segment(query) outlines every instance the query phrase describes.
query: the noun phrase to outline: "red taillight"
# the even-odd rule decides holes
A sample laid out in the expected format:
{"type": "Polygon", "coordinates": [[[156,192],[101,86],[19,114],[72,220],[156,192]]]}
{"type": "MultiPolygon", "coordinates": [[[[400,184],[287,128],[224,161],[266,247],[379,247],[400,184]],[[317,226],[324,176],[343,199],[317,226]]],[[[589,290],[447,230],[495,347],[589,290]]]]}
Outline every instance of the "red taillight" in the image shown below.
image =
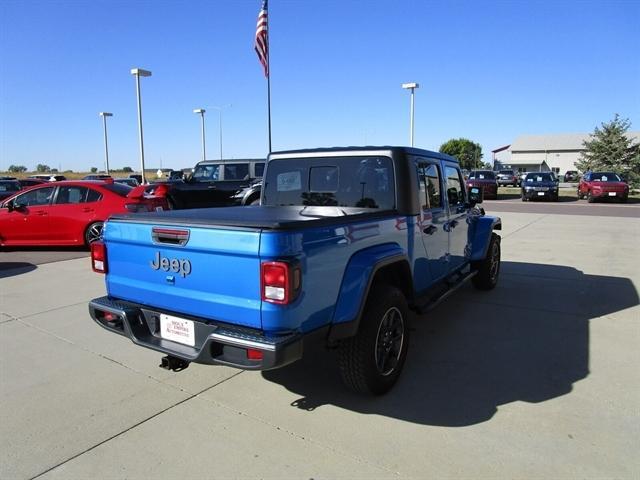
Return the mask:
{"type": "Polygon", "coordinates": [[[272,303],[279,304],[287,304],[292,302],[295,298],[300,289],[301,278],[300,273],[300,269],[296,264],[274,261],[276,262],[262,262],[261,267],[261,292],[262,300],[272,303]]]}
{"type": "Polygon", "coordinates": [[[263,358],[263,352],[259,350],[253,349],[247,349],[246,351],[247,359],[252,360],[262,360],[263,358]]]}
{"type": "Polygon", "coordinates": [[[91,262],[93,271],[99,273],[107,273],[107,260],[106,247],[104,243],[100,241],[96,241],[90,244],[91,252],[91,262]]]}

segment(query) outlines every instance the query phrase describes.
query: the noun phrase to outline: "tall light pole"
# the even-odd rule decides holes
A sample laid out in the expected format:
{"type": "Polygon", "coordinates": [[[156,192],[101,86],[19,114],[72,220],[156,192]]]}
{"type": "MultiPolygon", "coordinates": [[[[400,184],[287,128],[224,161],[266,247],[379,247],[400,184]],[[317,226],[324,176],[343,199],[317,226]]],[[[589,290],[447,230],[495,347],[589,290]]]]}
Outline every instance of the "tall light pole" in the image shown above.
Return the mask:
{"type": "Polygon", "coordinates": [[[105,172],[108,176],[109,172],[109,161],[108,148],[107,131],[107,127],[106,118],[114,115],[108,112],[99,112],[99,116],[103,117],[104,134],[105,154],[105,172]]]}
{"type": "Polygon", "coordinates": [[[204,115],[206,111],[205,109],[201,108],[197,109],[193,109],[193,113],[202,115],[201,116],[202,136],[202,160],[205,161],[206,159],[205,132],[205,120],[204,115]]]}
{"type": "Polygon", "coordinates": [[[413,147],[414,145],[414,90],[419,87],[418,83],[413,82],[411,83],[406,83],[402,84],[402,89],[411,89],[410,110],[410,146],[413,147]]]}
{"type": "Polygon", "coordinates": [[[220,160],[224,159],[223,158],[223,137],[222,130],[223,132],[222,121],[222,111],[224,108],[228,108],[232,106],[232,104],[228,104],[220,106],[216,106],[210,107],[216,109],[219,113],[219,132],[220,154],[220,160]]]}
{"type": "Polygon", "coordinates": [[[140,152],[141,170],[142,184],[146,183],[145,171],[144,156],[144,146],[143,139],[142,118],[141,103],[140,88],[140,77],[148,77],[152,75],[152,72],[150,71],[138,68],[133,68],[130,73],[136,77],[136,90],[137,94],[138,116],[139,138],[140,152]]]}

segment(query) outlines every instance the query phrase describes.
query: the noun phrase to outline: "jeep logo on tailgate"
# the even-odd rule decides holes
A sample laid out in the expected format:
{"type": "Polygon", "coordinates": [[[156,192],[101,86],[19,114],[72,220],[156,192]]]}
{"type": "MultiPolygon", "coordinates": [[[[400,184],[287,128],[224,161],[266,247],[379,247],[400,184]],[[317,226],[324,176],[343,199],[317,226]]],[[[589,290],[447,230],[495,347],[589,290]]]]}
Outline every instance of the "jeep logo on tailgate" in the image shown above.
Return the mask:
{"type": "Polygon", "coordinates": [[[180,274],[183,278],[191,273],[191,264],[189,260],[183,259],[170,258],[161,256],[159,251],[155,253],[155,258],[150,263],[151,268],[155,270],[161,269],[167,272],[169,271],[180,274]]]}

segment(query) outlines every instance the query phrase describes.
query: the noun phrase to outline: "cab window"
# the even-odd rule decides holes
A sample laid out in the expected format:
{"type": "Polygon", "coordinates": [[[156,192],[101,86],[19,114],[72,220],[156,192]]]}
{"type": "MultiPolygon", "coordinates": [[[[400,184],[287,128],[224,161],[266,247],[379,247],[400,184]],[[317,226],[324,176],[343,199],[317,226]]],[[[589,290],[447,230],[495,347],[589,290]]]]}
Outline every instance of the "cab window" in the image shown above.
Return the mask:
{"type": "Polygon", "coordinates": [[[445,171],[446,173],[446,184],[448,203],[452,206],[456,206],[465,202],[465,194],[463,186],[464,184],[460,175],[460,173],[456,168],[450,167],[446,167],[445,171]]]}

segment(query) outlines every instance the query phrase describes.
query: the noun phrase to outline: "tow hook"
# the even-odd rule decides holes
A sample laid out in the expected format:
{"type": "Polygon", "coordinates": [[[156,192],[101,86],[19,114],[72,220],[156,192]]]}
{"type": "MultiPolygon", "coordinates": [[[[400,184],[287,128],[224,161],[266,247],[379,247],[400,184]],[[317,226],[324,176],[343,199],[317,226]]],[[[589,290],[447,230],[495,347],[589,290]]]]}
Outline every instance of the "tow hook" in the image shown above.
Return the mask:
{"type": "Polygon", "coordinates": [[[190,362],[176,357],[170,356],[166,356],[161,359],[161,364],[158,366],[164,369],[172,371],[177,372],[184,370],[189,366],[190,362]]]}

